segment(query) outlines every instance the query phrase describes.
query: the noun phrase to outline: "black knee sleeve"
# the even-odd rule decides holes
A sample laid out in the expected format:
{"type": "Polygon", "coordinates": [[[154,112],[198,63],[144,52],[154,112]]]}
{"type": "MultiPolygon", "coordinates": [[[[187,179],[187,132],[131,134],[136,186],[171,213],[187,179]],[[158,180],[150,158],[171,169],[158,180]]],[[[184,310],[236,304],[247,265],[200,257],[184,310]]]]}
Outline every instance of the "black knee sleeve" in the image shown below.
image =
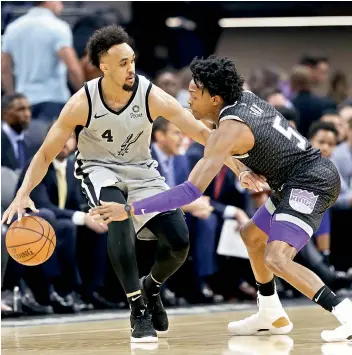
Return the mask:
{"type": "MultiPolygon", "coordinates": [[[[136,258],[134,240],[135,242],[135,233],[133,223],[131,219],[129,219],[119,222],[111,222],[108,226],[108,253],[115,272],[119,279],[126,294],[134,292],[140,289],[138,269],[136,258]]],[[[115,187],[103,187],[101,190],[100,199],[104,201],[121,203],[125,204],[126,200],[121,190],[115,187]]]]}
{"type": "Polygon", "coordinates": [[[148,222],[147,226],[158,238],[158,250],[156,262],[152,270],[152,274],[155,279],[160,282],[164,282],[183,264],[187,257],[189,249],[189,232],[183,215],[180,210],[174,211],[159,215],[148,222]]]}
{"type": "Polygon", "coordinates": [[[158,215],[149,221],[147,224],[148,229],[152,231],[158,238],[158,240],[162,242],[171,246],[174,250],[189,248],[189,233],[187,225],[183,214],[181,210],[177,209],[176,211],[172,211],[168,212],[158,215]]]}

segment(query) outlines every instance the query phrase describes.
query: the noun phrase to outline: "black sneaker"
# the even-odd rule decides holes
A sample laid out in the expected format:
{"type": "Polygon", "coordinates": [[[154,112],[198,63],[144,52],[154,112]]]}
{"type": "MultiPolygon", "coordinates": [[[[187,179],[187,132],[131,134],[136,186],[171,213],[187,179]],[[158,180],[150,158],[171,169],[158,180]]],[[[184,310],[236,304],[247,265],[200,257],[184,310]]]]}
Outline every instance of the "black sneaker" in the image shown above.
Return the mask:
{"type": "Polygon", "coordinates": [[[144,283],[145,277],[140,278],[140,283],[143,296],[149,312],[151,314],[153,326],[156,331],[161,332],[167,332],[169,326],[168,317],[163,305],[160,294],[155,295],[148,297],[146,294],[144,287],[144,283]]]}
{"type": "Polygon", "coordinates": [[[157,334],[153,327],[150,314],[146,308],[141,316],[136,316],[131,314],[130,318],[131,328],[131,343],[151,343],[158,342],[157,334]]]}

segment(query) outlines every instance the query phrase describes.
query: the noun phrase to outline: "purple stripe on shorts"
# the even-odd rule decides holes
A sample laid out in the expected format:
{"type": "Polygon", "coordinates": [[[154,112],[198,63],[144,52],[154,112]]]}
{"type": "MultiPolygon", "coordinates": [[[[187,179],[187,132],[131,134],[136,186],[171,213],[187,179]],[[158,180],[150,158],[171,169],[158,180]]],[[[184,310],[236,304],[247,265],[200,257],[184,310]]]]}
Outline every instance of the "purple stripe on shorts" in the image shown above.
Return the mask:
{"type": "Polygon", "coordinates": [[[310,238],[307,232],[300,227],[293,223],[285,221],[277,221],[274,216],[273,222],[272,220],[271,228],[269,233],[268,244],[273,241],[282,241],[294,247],[298,252],[306,245],[310,238]]]}
{"type": "Polygon", "coordinates": [[[271,222],[272,216],[267,209],[265,205],[264,205],[260,207],[252,218],[253,223],[266,234],[269,235],[269,234],[271,227],[271,222]]]}

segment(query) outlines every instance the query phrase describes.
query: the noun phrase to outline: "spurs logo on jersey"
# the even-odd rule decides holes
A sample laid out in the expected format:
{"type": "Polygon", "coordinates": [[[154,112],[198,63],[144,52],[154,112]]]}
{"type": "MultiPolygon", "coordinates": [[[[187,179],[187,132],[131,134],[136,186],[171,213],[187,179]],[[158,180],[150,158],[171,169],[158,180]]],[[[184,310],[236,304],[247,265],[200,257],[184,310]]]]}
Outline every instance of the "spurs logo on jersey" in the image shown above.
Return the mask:
{"type": "Polygon", "coordinates": [[[121,146],[120,150],[118,153],[119,156],[123,156],[128,153],[130,145],[134,144],[143,133],[143,131],[139,133],[138,133],[136,137],[133,138],[133,134],[131,134],[129,135],[121,146]]]}

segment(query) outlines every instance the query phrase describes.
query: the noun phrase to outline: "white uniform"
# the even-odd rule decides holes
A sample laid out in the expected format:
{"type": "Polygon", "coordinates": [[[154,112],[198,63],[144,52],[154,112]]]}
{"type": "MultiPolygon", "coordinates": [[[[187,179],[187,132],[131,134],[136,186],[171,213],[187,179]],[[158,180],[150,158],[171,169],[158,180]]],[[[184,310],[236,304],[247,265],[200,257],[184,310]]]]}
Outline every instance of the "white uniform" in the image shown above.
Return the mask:
{"type": "MultiPolygon", "coordinates": [[[[76,163],[75,176],[81,180],[83,192],[86,196],[91,207],[99,204],[101,187],[116,186],[124,192],[128,202],[139,200],[156,194],[169,189],[164,179],[157,170],[158,163],[151,158],[150,147],[152,124],[148,104],[148,96],[152,86],[151,82],[142,76],[136,75],[136,85],[128,104],[118,112],[109,108],[104,101],[101,84],[102,78],[94,79],[84,84],[89,104],[89,114],[87,123],[85,127],[77,127],[78,150],[76,154],[76,163]]],[[[132,217],[136,233],[140,239],[155,239],[150,231],[144,228],[145,223],[158,213],[143,215],[132,217]]]]}

